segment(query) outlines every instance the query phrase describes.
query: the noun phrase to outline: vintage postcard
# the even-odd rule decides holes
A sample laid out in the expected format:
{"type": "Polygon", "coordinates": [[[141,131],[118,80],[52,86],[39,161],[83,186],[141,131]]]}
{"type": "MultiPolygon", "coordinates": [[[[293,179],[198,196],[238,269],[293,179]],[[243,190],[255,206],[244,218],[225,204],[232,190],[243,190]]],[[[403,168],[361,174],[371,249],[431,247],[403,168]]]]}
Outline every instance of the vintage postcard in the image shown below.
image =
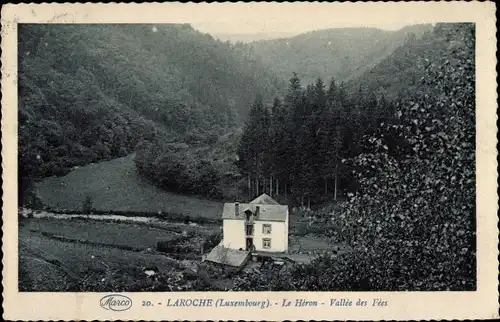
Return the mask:
{"type": "Polygon", "coordinates": [[[22,4],[2,6],[2,49],[3,297],[4,319],[13,320],[410,320],[494,319],[499,317],[498,289],[497,103],[495,6],[493,2],[221,3],[170,3],[130,4],[22,4]]]}

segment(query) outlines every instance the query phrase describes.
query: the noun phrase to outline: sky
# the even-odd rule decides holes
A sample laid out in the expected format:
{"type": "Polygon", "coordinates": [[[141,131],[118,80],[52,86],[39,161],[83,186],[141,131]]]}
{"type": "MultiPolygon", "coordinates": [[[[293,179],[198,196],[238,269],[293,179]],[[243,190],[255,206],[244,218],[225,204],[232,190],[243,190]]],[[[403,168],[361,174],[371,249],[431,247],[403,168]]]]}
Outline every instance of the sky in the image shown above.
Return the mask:
{"type": "Polygon", "coordinates": [[[190,14],[185,16],[190,24],[196,29],[213,35],[222,34],[293,33],[297,34],[313,30],[348,27],[375,27],[387,30],[396,30],[408,25],[427,22],[417,17],[408,10],[391,10],[386,7],[382,7],[375,3],[364,3],[362,8],[359,4],[327,3],[240,3],[227,3],[195,4],[191,7],[185,6],[181,9],[190,10],[190,14]]]}
{"type": "Polygon", "coordinates": [[[244,25],[237,21],[228,21],[224,22],[201,22],[191,23],[194,28],[202,32],[214,35],[221,34],[245,34],[274,33],[297,34],[315,30],[334,28],[359,27],[373,27],[388,30],[397,30],[411,24],[395,24],[391,25],[379,24],[338,24],[325,21],[312,21],[304,22],[299,26],[291,27],[287,24],[280,22],[270,22],[264,23],[260,22],[249,22],[244,25]]]}

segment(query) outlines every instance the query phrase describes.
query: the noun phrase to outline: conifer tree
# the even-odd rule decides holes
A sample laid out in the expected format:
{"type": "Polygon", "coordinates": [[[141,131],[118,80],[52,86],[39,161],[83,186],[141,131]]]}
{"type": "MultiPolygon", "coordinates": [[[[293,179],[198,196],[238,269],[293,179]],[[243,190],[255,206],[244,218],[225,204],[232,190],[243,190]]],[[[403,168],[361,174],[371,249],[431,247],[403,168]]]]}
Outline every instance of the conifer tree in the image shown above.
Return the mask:
{"type": "Polygon", "coordinates": [[[272,143],[271,148],[273,152],[274,167],[273,176],[274,178],[275,194],[284,194],[284,184],[287,182],[290,169],[290,158],[288,154],[289,150],[287,146],[288,142],[287,113],[285,109],[282,105],[280,99],[275,99],[272,110],[272,143]]]}
{"type": "Polygon", "coordinates": [[[257,96],[249,112],[249,118],[246,124],[238,146],[237,153],[239,158],[238,165],[243,172],[248,175],[250,181],[255,180],[255,183],[258,187],[258,179],[261,173],[263,162],[262,158],[264,149],[263,145],[265,138],[267,135],[268,126],[264,128],[261,126],[268,122],[268,117],[265,116],[265,109],[262,101],[262,97],[257,96]]]}

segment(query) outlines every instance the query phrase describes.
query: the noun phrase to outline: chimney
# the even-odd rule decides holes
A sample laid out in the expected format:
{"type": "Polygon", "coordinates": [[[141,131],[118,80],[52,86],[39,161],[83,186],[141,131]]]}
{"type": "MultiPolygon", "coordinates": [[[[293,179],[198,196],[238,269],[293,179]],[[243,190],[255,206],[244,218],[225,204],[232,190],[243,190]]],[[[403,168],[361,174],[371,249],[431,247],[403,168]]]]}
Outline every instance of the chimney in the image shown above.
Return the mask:
{"type": "Polygon", "coordinates": [[[239,213],[239,203],[237,202],[235,202],[235,217],[238,217],[239,213]]]}
{"type": "Polygon", "coordinates": [[[260,213],[260,206],[256,206],[255,215],[255,217],[258,217],[260,213]]]}

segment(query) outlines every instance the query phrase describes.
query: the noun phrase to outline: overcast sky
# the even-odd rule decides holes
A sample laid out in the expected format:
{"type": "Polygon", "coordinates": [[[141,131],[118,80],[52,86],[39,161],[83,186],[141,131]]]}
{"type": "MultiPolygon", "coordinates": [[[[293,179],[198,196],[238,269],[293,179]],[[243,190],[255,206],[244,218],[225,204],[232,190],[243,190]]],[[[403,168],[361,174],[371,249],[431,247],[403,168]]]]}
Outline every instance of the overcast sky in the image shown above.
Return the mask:
{"type": "Polygon", "coordinates": [[[355,4],[330,3],[238,3],[231,3],[191,4],[192,8],[184,5],[183,10],[190,9],[190,14],[185,16],[195,29],[215,35],[220,34],[286,33],[301,33],[313,30],[332,28],[351,27],[375,27],[390,30],[396,30],[408,25],[426,22],[420,20],[410,11],[390,10],[386,7],[382,7],[375,3],[363,3],[363,8],[355,4]]]}
{"type": "Polygon", "coordinates": [[[326,22],[309,21],[302,24],[300,26],[290,27],[278,22],[270,22],[266,23],[258,22],[249,22],[243,26],[240,22],[200,22],[192,23],[192,26],[202,32],[214,35],[223,34],[244,34],[267,33],[282,33],[297,34],[309,31],[332,28],[357,27],[374,27],[389,30],[397,30],[409,24],[382,25],[378,24],[338,24],[326,22]]]}

